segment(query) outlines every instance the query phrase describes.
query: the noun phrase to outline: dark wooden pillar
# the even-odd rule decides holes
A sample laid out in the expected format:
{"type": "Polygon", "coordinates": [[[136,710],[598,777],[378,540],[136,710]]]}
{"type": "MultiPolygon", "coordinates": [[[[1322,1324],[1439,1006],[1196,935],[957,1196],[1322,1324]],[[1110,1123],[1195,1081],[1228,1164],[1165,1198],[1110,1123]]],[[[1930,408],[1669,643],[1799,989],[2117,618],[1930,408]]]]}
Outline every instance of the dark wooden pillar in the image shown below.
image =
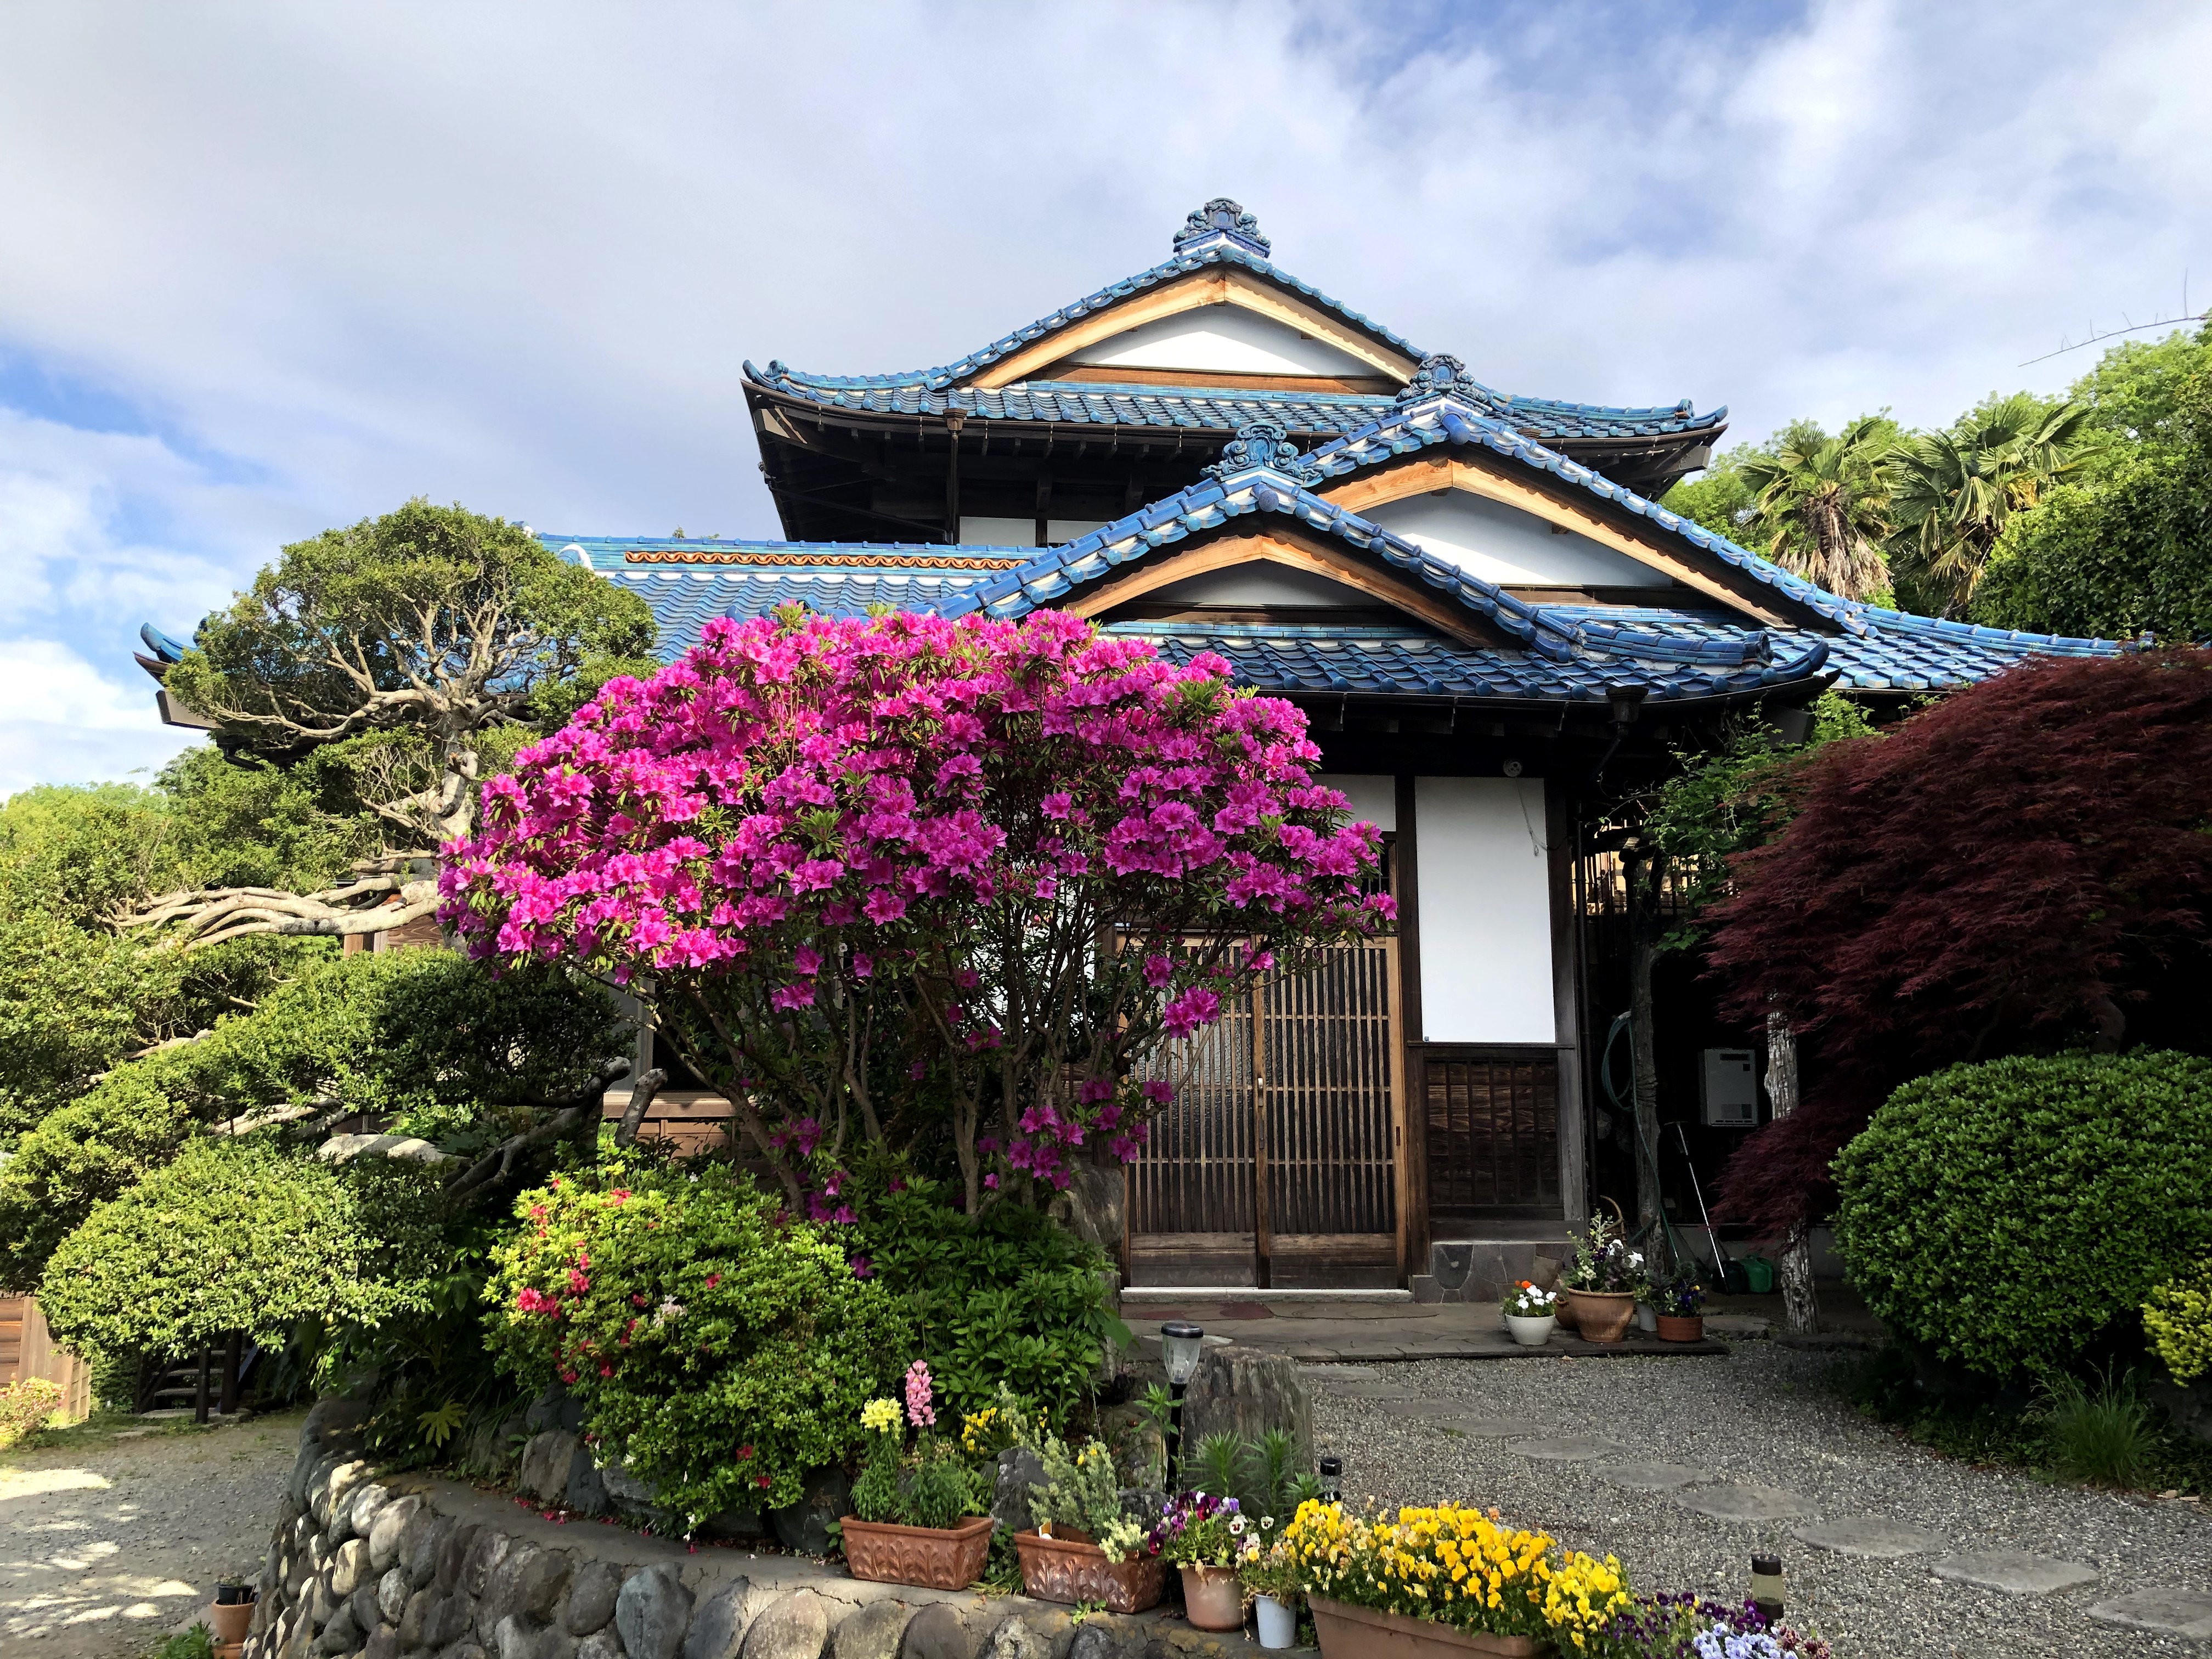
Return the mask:
{"type": "Polygon", "coordinates": [[[1402,1116],[1404,1143],[1400,1152],[1406,1169],[1404,1229],[1407,1274],[1426,1273],[1431,1240],[1429,1186],[1419,942],[1419,904],[1416,780],[1409,775],[1395,777],[1395,896],[1398,907],[1401,1030],[1398,1035],[1404,1057],[1402,1116]]]}
{"type": "Polygon", "coordinates": [[[234,1414],[239,1407],[239,1375],[242,1363],[243,1334],[234,1330],[227,1340],[220,1391],[219,1413],[226,1416],[234,1414]]]}

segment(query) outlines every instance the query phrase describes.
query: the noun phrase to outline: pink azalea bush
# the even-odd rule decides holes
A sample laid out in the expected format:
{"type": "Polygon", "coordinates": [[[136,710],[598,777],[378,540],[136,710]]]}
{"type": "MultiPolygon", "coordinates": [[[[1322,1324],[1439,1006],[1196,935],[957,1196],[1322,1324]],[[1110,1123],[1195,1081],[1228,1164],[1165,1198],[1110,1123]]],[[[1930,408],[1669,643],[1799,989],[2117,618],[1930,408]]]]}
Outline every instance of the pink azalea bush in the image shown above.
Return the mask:
{"type": "Polygon", "coordinates": [[[690,1066],[731,1094],[743,1133],[815,1219],[851,1219],[844,1182],[857,1139],[894,1151],[946,1129],[970,1212],[994,1189],[1060,1188],[1083,1156],[1133,1157],[1171,1091],[1138,1074],[1152,1049],[1211,1026],[1261,973],[1300,969],[1319,949],[1370,933],[1391,916],[1388,896],[1362,894],[1379,837],[1310,773],[1319,754],[1292,705],[1231,689],[1227,663],[1208,653],[1183,666],[1061,612],[1012,623],[905,615],[833,620],[793,609],[769,618],[710,623],[697,647],[647,682],[620,678],[484,790],[480,833],[448,848],[441,915],[473,955],[506,963],[564,961],[634,987],[690,1066]]]}

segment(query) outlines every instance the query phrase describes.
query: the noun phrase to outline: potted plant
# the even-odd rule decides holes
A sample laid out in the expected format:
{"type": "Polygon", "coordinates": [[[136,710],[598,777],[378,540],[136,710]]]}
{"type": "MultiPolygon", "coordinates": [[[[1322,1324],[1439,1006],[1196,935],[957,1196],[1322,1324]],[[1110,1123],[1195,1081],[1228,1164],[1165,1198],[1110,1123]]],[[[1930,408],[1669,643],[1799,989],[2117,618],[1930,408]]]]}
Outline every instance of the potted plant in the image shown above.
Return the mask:
{"type": "Polygon", "coordinates": [[[1557,1322],[1558,1291],[1544,1290],[1524,1279],[1517,1284],[1504,1301],[1504,1317],[1514,1341],[1520,1346],[1533,1347],[1544,1346],[1557,1322]]]}
{"type": "Polygon", "coordinates": [[[853,1510],[839,1525],[848,1569],[855,1577],[950,1590],[964,1588],[982,1576],[994,1529],[982,1484],[958,1446],[937,1436],[932,1381],[926,1364],[917,1358],[905,1376],[903,1419],[897,1401],[886,1398],[870,1401],[861,1411],[862,1429],[870,1436],[861,1474],[852,1488],[853,1510]],[[905,1431],[909,1424],[916,1432],[913,1451],[906,1450],[905,1431]]]}
{"type": "Polygon", "coordinates": [[[1264,1649],[1287,1649],[1296,1644],[1298,1609],[1304,1599],[1304,1583],[1296,1550],[1268,1516],[1257,1524],[1261,1532],[1277,1534],[1272,1538],[1255,1537],[1248,1530],[1237,1571],[1243,1592],[1252,1599],[1260,1644],[1264,1649]]]}
{"type": "Polygon", "coordinates": [[[1242,1629],[1243,1596],[1237,1563],[1247,1527],[1238,1499],[1193,1492],[1179,1494],[1170,1501],[1152,1535],[1162,1553],[1182,1571],[1187,1618],[1199,1629],[1218,1632],[1242,1629]]]}
{"type": "Polygon", "coordinates": [[[1593,1342],[1620,1341],[1635,1314],[1637,1289],[1644,1280],[1644,1258],[1620,1237],[1615,1224],[1601,1215],[1592,1216],[1586,1237],[1577,1245],[1576,1258],[1565,1274],[1566,1296],[1583,1337],[1593,1342]]]}
{"type": "Polygon", "coordinates": [[[1001,1390],[997,1410],[1020,1446],[1036,1456],[1048,1475],[1045,1484],[1031,1487],[1035,1530],[1016,1534],[1015,1543],[1026,1593],[1034,1598],[1071,1604],[1094,1603],[1123,1614],[1141,1612],[1157,1604],[1164,1591],[1164,1568],[1156,1540],[1143,1522],[1124,1514],[1114,1457],[1103,1441],[1093,1440],[1073,1450],[1059,1437],[1034,1425],[1010,1395],[1001,1390]]]}
{"type": "Polygon", "coordinates": [[[1703,1305],[1705,1291],[1686,1267],[1671,1282],[1660,1288],[1657,1308],[1657,1334],[1662,1340],[1684,1342],[1701,1340],[1704,1335],[1703,1305]]]}
{"type": "Polygon", "coordinates": [[[1583,1652],[1635,1602],[1617,1561],[1560,1553],[1549,1535],[1504,1528],[1482,1510],[1450,1505],[1355,1515],[1339,1504],[1302,1504],[1285,1540],[1300,1568],[1324,1659],[1528,1659],[1557,1651],[1583,1652]]]}

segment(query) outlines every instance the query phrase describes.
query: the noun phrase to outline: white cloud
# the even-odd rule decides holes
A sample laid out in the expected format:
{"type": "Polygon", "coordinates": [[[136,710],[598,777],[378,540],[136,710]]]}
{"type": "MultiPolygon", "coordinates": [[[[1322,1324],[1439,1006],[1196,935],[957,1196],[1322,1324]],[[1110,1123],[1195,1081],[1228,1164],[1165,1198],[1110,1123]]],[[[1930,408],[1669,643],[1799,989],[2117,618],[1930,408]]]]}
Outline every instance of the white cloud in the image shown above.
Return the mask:
{"type": "Polygon", "coordinates": [[[155,711],[154,684],[132,666],[128,672],[137,680],[109,678],[64,643],[49,639],[0,641],[0,798],[33,784],[94,782],[155,769],[199,738],[198,733],[163,726],[155,711]]]}
{"type": "Polygon", "coordinates": [[[744,357],[860,373],[945,361],[1158,258],[1188,208],[1224,192],[1257,210],[1285,266],[1504,389],[1616,403],[1729,403],[1740,437],[1805,413],[1832,422],[1884,404],[1916,423],[1944,421],[1994,386],[2063,386],[2094,352],[2020,369],[2068,331],[2175,303],[2184,267],[2212,271],[2212,112],[2194,70],[2212,58],[2212,10],[2147,3],[2080,11],[2043,0],[1999,9],[1835,3],[1698,23],[1673,9],[1409,9],[1244,4],[1026,7],[890,0],[785,8],[663,5],[647,12],[556,2],[529,6],[0,8],[0,354],[141,418],[98,422],[0,389],[33,415],[0,423],[0,625],[66,641],[113,673],[139,620],[183,629],[285,541],[425,493],[562,531],[775,532],[737,383],[744,357]]]}

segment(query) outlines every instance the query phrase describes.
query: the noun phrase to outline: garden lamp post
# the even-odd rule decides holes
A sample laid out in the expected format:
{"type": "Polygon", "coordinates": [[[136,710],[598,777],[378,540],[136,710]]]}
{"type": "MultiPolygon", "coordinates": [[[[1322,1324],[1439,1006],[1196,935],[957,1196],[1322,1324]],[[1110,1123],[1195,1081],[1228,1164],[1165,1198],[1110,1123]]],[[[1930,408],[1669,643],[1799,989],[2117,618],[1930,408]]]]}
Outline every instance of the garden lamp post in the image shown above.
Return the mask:
{"type": "Polygon", "coordinates": [[[1784,1581],[1781,1559],[1775,1554],[1754,1554],[1751,1559],[1750,1596],[1757,1610],[1771,1627],[1779,1622],[1784,1612],[1784,1581]]]}
{"type": "Polygon", "coordinates": [[[1203,1328],[1190,1322],[1176,1320],[1164,1322],[1161,1327],[1163,1363],[1168,1379],[1172,1405],[1170,1425],[1165,1449],[1170,1472],[1180,1467],[1181,1407],[1188,1384],[1194,1376],[1202,1354],[1203,1328]]]}

